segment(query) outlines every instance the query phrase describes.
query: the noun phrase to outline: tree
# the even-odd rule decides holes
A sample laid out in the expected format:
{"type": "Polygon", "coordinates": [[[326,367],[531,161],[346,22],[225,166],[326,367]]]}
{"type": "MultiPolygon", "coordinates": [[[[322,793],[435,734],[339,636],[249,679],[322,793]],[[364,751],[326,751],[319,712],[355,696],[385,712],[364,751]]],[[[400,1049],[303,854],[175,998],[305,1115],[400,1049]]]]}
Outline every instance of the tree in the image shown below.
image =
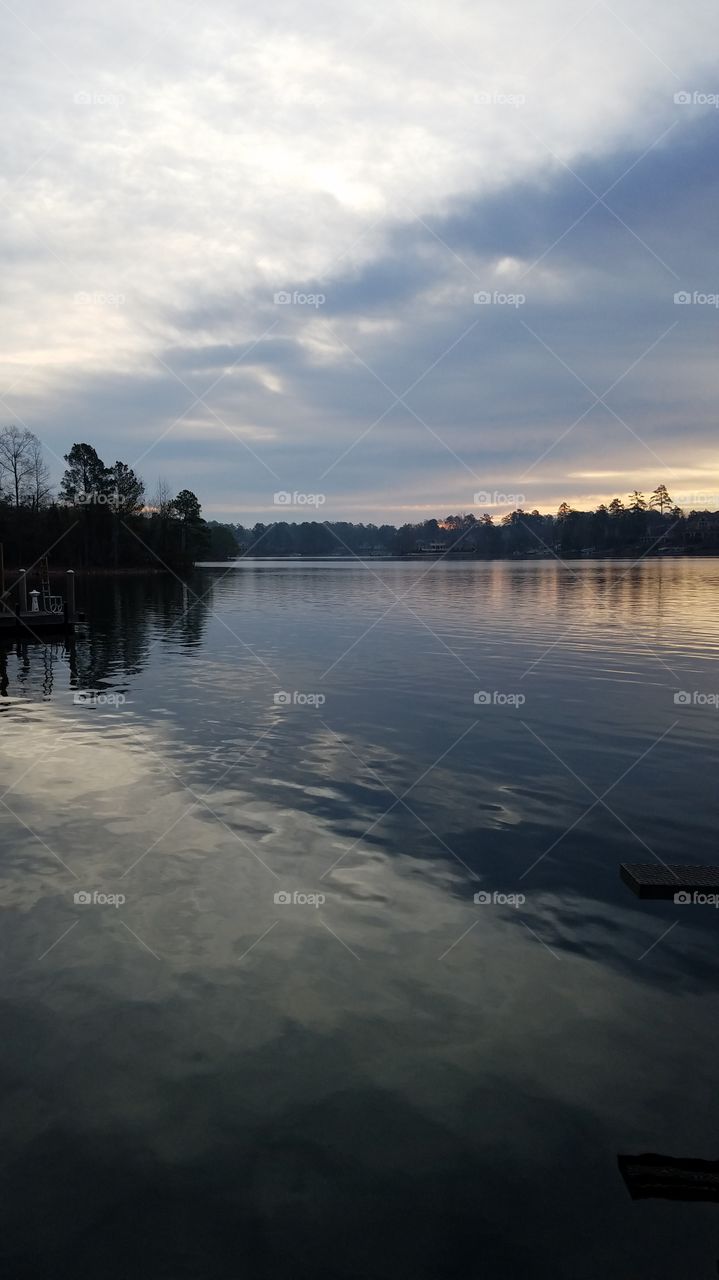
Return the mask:
{"type": "Polygon", "coordinates": [[[0,434],[0,478],[4,478],[17,509],[31,496],[31,480],[34,469],[34,446],[40,443],[28,429],[20,430],[15,425],[4,428],[0,434]]]}
{"type": "Polygon", "coordinates": [[[131,467],[119,460],[108,471],[110,490],[108,503],[113,514],[112,538],[113,556],[115,567],[119,565],[119,557],[121,526],[131,517],[137,515],[142,511],[144,504],[144,485],[131,467]]]}
{"type": "Polygon", "coordinates": [[[647,503],[642,493],[636,490],[634,490],[629,496],[629,509],[632,511],[645,511],[647,508],[647,503]]]}
{"type": "Polygon", "coordinates": [[[239,555],[239,547],[236,535],[232,526],[216,522],[208,522],[208,529],[209,538],[207,551],[210,559],[217,560],[224,560],[235,558],[239,555]]]}
{"type": "Polygon", "coordinates": [[[60,495],[64,501],[73,505],[93,505],[107,502],[110,497],[112,484],[112,472],[104,464],[93,447],[85,443],[75,443],[64,459],[68,465],[62,479],[60,495]]]}
{"type": "Polygon", "coordinates": [[[201,506],[196,496],[191,490],[183,489],[172,502],[173,513],[186,524],[195,523],[201,519],[201,506]]]}
{"type": "Polygon", "coordinates": [[[128,465],[117,460],[113,467],[109,469],[111,488],[110,504],[113,510],[119,517],[124,518],[138,514],[142,511],[144,504],[144,483],[128,465]]]}
{"type": "Polygon", "coordinates": [[[658,509],[662,516],[665,510],[672,507],[673,502],[664,484],[660,484],[653,492],[650,498],[649,505],[653,508],[658,509]]]}
{"type": "Polygon", "coordinates": [[[624,512],[625,508],[622,500],[618,498],[614,498],[610,503],[608,509],[610,515],[615,518],[619,516],[624,512]]]}
{"type": "Polygon", "coordinates": [[[181,545],[183,556],[188,554],[193,555],[202,542],[202,536],[206,528],[205,523],[201,516],[201,505],[195,494],[187,488],[180,491],[171,504],[172,514],[179,519],[181,526],[181,545]]]}
{"type": "Polygon", "coordinates": [[[168,481],[162,477],[158,477],[155,491],[150,504],[156,514],[165,520],[172,514],[173,495],[168,481]]]}
{"type": "Polygon", "coordinates": [[[40,441],[33,435],[29,447],[32,470],[28,484],[28,490],[33,508],[36,512],[48,504],[52,492],[49,469],[45,461],[40,441]]]}

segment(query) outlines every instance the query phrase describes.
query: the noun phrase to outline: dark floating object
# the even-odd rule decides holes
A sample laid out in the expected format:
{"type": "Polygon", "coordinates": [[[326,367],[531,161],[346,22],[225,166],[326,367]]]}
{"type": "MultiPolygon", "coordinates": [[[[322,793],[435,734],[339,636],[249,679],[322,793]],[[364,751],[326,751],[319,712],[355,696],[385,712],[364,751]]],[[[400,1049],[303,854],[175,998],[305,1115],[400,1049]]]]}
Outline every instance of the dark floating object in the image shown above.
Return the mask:
{"type": "Polygon", "coordinates": [[[618,1166],[632,1199],[657,1198],[687,1201],[719,1201],[719,1161],[688,1158],[676,1158],[653,1153],[647,1153],[634,1156],[618,1155],[618,1166]]]}
{"type": "Polygon", "coordinates": [[[620,871],[621,878],[640,898],[673,900],[676,893],[682,892],[715,893],[719,892],[719,866],[685,865],[673,864],[665,866],[657,863],[649,864],[621,864],[620,871]]]}

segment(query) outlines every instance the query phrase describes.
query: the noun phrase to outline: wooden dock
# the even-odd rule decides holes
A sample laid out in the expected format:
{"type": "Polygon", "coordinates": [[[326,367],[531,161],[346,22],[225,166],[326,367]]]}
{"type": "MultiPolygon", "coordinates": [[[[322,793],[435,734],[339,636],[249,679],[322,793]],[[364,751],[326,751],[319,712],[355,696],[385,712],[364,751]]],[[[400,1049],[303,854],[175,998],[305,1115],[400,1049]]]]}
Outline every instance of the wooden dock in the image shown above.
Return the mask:
{"type": "Polygon", "coordinates": [[[21,569],[15,583],[6,589],[2,549],[0,545],[0,636],[29,639],[40,634],[56,633],[73,634],[78,625],[84,621],[84,616],[76,611],[75,596],[75,575],[71,569],[65,574],[66,592],[65,597],[52,592],[47,557],[44,557],[28,570],[21,569]],[[28,591],[28,584],[32,570],[38,570],[37,577],[40,587],[28,591]]]}
{"type": "Polygon", "coordinates": [[[689,893],[714,894],[719,893],[719,866],[703,865],[669,864],[665,866],[657,862],[649,864],[621,864],[620,871],[621,878],[639,898],[661,900],[673,900],[676,894],[682,892],[689,893]]]}
{"type": "Polygon", "coordinates": [[[21,612],[0,611],[0,636],[32,638],[36,634],[60,633],[73,634],[82,619],[62,613],[55,613],[38,610],[21,612]]]}

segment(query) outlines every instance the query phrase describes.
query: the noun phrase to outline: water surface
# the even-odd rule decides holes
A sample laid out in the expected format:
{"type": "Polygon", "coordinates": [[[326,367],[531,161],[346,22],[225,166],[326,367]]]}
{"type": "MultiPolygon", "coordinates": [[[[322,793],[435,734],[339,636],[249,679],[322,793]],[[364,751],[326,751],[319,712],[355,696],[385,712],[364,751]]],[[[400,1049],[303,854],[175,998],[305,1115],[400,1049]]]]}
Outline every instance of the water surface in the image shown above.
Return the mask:
{"type": "Polygon", "coordinates": [[[87,580],[82,589],[92,622],[72,646],[27,645],[0,650],[2,909],[3,1183],[1,1251],[8,1276],[31,1277],[386,1278],[533,1276],[572,1280],[714,1276],[719,1250],[717,1205],[631,1200],[615,1165],[618,1152],[719,1158],[717,910],[638,901],[618,879],[621,861],[717,862],[717,734],[719,562],[707,559],[644,563],[260,561],[201,568],[186,586],[170,577],[87,580]]]}

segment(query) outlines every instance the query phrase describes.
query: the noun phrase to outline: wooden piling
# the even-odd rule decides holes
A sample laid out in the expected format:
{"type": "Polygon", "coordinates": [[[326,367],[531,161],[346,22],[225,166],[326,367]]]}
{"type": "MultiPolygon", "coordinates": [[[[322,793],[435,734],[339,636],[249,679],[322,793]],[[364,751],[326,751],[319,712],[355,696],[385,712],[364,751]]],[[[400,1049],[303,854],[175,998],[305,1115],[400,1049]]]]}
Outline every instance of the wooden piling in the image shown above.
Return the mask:
{"type": "Polygon", "coordinates": [[[66,600],[67,614],[70,620],[74,622],[76,609],[75,602],[75,574],[73,570],[68,570],[66,574],[66,600]]]}

